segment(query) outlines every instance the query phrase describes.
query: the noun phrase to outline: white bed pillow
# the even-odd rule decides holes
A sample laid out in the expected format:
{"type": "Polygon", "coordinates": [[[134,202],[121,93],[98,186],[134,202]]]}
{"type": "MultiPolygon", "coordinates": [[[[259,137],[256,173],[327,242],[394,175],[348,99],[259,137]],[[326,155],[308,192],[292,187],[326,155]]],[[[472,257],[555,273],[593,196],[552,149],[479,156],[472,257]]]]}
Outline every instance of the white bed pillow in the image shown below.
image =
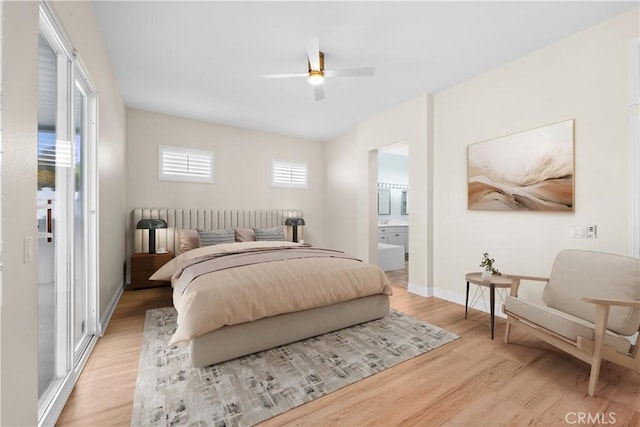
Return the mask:
{"type": "Polygon", "coordinates": [[[192,229],[179,229],[180,243],[177,253],[179,255],[190,250],[200,247],[198,234],[196,230],[192,229]]]}
{"type": "Polygon", "coordinates": [[[251,228],[236,228],[235,231],[235,241],[238,242],[243,242],[256,241],[256,235],[255,231],[251,228]]]}

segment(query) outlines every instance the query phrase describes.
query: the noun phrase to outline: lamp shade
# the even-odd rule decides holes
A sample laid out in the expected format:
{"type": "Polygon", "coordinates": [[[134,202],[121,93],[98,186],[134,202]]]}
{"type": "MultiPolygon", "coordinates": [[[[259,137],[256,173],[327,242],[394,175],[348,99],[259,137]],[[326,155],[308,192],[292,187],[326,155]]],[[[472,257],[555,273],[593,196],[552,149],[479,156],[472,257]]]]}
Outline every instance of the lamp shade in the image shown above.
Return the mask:
{"type": "Polygon", "coordinates": [[[165,220],[159,219],[142,219],[140,220],[139,220],[136,226],[137,229],[156,229],[167,228],[167,224],[165,220]]]}
{"type": "Polygon", "coordinates": [[[167,222],[161,219],[142,219],[137,222],[136,229],[149,229],[149,253],[152,254],[156,253],[155,247],[156,233],[155,229],[162,229],[167,228],[167,222]]]}
{"type": "Polygon", "coordinates": [[[305,225],[305,222],[303,218],[287,218],[285,222],[285,225],[292,226],[301,226],[305,225]]]}

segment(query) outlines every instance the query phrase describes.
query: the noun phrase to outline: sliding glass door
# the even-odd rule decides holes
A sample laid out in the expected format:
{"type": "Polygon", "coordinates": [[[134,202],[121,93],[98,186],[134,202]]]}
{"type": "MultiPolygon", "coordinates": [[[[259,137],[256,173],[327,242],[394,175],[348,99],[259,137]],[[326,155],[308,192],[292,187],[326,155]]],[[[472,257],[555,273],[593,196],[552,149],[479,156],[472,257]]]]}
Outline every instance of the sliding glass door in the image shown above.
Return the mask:
{"type": "Polygon", "coordinates": [[[95,176],[95,162],[91,160],[95,152],[95,94],[81,66],[65,44],[61,35],[45,10],[41,10],[41,33],[39,39],[39,84],[37,214],[39,279],[38,285],[39,327],[38,381],[39,419],[41,423],[57,404],[61,409],[61,391],[69,385],[96,329],[95,308],[91,297],[95,295],[95,249],[96,245],[94,184],[95,176]]]}
{"type": "Polygon", "coordinates": [[[73,127],[74,131],[73,146],[73,160],[72,164],[74,185],[73,194],[73,261],[72,295],[73,301],[73,358],[75,362],[80,358],[86,347],[89,337],[88,329],[89,309],[88,299],[89,293],[88,285],[89,281],[88,272],[89,261],[86,241],[93,239],[90,235],[86,216],[91,212],[87,202],[87,191],[88,183],[87,170],[89,165],[87,153],[88,133],[88,89],[77,74],[74,78],[74,108],[73,127]]]}
{"type": "Polygon", "coordinates": [[[39,40],[39,103],[38,126],[38,185],[37,189],[38,217],[38,250],[39,270],[38,291],[39,313],[39,331],[38,388],[39,398],[43,397],[52,384],[64,377],[68,368],[60,356],[59,343],[65,341],[65,329],[58,327],[63,319],[59,319],[59,314],[64,314],[66,291],[62,286],[66,281],[67,269],[63,266],[68,244],[63,221],[59,221],[63,213],[68,186],[69,146],[64,141],[58,130],[58,84],[61,77],[58,66],[58,54],[41,33],[39,40]]]}

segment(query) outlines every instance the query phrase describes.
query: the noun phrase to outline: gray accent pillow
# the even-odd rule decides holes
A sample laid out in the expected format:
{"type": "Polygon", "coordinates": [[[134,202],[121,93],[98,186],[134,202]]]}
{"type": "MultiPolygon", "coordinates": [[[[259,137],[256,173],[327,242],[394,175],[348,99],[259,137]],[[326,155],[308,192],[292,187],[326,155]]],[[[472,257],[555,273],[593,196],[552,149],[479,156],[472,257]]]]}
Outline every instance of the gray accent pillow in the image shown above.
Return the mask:
{"type": "Polygon", "coordinates": [[[283,226],[276,227],[259,229],[261,228],[252,228],[255,232],[256,236],[256,241],[286,241],[285,231],[283,226]]]}
{"type": "Polygon", "coordinates": [[[235,233],[233,228],[226,228],[224,229],[208,230],[200,229],[196,229],[198,234],[200,246],[201,247],[219,244],[230,243],[235,243],[235,233]]]}

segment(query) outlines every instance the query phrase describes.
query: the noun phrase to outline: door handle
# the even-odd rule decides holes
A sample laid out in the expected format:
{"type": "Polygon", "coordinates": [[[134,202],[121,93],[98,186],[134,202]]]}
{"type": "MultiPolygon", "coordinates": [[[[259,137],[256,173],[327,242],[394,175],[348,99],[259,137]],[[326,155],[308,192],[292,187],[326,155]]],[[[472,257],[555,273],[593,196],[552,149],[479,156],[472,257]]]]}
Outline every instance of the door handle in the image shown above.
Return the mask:
{"type": "Polygon", "coordinates": [[[52,227],[52,208],[51,206],[53,201],[49,198],[47,201],[47,213],[46,226],[47,242],[50,243],[53,239],[49,236],[53,234],[52,227]]]}

